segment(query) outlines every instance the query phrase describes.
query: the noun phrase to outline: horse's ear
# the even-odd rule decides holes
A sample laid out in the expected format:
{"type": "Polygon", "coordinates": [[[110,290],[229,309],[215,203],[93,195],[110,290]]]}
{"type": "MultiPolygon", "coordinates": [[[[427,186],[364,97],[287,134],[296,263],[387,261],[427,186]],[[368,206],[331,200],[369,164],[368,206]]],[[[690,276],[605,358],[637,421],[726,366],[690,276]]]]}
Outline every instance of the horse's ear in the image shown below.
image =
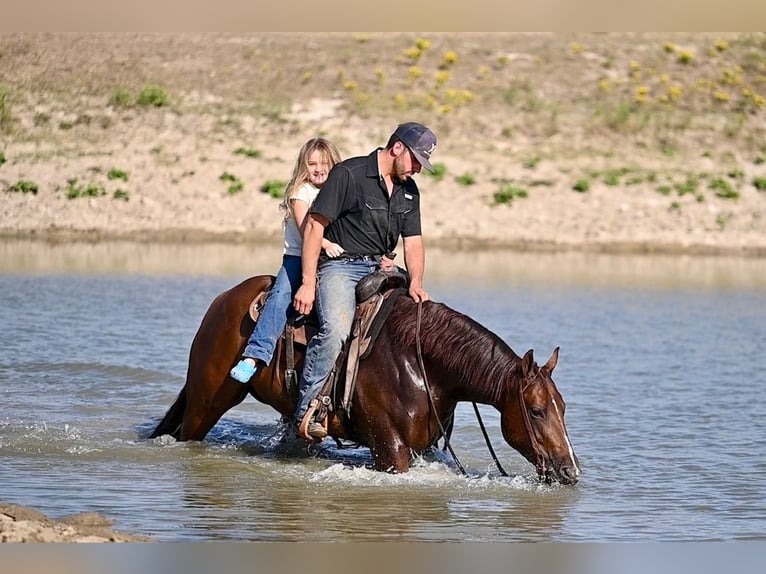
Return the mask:
{"type": "Polygon", "coordinates": [[[557,364],[559,352],[559,347],[556,347],[553,352],[551,356],[543,368],[549,372],[553,371],[557,364]]]}
{"type": "Polygon", "coordinates": [[[532,348],[525,353],[521,363],[522,371],[523,376],[525,377],[532,371],[534,363],[533,352],[532,348]]]}

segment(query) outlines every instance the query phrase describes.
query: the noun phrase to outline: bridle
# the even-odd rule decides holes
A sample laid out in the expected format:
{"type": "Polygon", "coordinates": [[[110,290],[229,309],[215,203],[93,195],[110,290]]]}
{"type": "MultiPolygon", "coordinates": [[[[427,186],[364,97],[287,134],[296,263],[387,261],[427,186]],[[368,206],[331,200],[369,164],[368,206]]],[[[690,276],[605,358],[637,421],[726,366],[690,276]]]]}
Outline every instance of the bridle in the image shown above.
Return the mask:
{"type": "MultiPolygon", "coordinates": [[[[451,446],[448,435],[440,419],[434,402],[433,395],[427,377],[422,355],[420,340],[420,330],[422,314],[422,300],[417,303],[416,346],[418,360],[430,405],[445,443],[444,449],[448,449],[462,475],[468,475],[451,446]]],[[[524,391],[536,381],[533,375],[525,385],[519,384],[519,404],[522,414],[522,418],[534,454],[536,469],[539,477],[549,480],[549,474],[541,446],[534,433],[524,399],[524,391]]],[[[477,404],[473,402],[474,410],[489,451],[501,475],[507,477],[508,475],[500,463],[493,448],[478,408],[477,404]]]]}
{"type": "Polygon", "coordinates": [[[547,467],[546,460],[543,450],[534,432],[524,398],[524,393],[531,385],[535,383],[535,376],[533,375],[528,378],[525,384],[519,384],[518,400],[522,418],[529,440],[535,460],[535,466],[539,477],[549,480],[550,471],[547,467]]]}

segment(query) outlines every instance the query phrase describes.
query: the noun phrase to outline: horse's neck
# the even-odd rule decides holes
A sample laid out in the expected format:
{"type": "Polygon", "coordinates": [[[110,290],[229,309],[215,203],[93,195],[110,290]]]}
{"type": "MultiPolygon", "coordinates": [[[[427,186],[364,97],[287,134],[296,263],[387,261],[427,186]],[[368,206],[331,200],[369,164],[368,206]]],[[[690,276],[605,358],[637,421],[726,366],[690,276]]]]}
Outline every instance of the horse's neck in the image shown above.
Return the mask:
{"type": "Polygon", "coordinates": [[[515,397],[518,393],[521,376],[519,370],[520,360],[514,355],[510,364],[506,364],[504,368],[497,367],[487,369],[486,371],[464,370],[457,379],[459,383],[458,395],[461,401],[467,401],[490,405],[499,409],[506,403],[509,396],[515,397]]]}

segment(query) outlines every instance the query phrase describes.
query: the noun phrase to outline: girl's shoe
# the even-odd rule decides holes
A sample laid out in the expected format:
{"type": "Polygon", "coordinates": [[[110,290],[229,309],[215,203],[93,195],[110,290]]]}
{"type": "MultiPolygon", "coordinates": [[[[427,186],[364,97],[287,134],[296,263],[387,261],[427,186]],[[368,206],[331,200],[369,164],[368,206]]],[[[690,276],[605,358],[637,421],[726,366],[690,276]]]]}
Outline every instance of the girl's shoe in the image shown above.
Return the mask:
{"type": "Polygon", "coordinates": [[[231,378],[243,384],[248,383],[256,371],[256,366],[243,359],[234,367],[230,371],[231,378]]]}

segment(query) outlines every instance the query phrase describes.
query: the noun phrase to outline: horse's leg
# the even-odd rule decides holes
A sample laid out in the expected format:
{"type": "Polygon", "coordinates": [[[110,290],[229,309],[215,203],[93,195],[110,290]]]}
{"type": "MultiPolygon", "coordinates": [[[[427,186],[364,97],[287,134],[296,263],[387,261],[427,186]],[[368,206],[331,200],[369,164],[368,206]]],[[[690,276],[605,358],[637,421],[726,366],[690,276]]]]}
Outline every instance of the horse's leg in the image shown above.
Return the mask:
{"type": "Polygon", "coordinates": [[[150,436],[151,439],[168,434],[178,439],[180,435],[180,428],[186,408],[186,387],[183,387],[176,400],[167,412],[150,436]]]}
{"type": "Polygon", "coordinates": [[[399,436],[393,436],[389,433],[387,437],[384,441],[376,441],[370,445],[370,449],[374,462],[374,466],[376,470],[394,473],[401,473],[408,472],[410,464],[410,450],[399,436]]]}
{"type": "Polygon", "coordinates": [[[202,440],[212,428],[228,410],[242,402],[249,392],[249,386],[229,381],[219,387],[218,392],[213,396],[201,396],[197,393],[188,392],[187,404],[179,434],[179,440],[183,441],[190,440],[202,440]]]}

